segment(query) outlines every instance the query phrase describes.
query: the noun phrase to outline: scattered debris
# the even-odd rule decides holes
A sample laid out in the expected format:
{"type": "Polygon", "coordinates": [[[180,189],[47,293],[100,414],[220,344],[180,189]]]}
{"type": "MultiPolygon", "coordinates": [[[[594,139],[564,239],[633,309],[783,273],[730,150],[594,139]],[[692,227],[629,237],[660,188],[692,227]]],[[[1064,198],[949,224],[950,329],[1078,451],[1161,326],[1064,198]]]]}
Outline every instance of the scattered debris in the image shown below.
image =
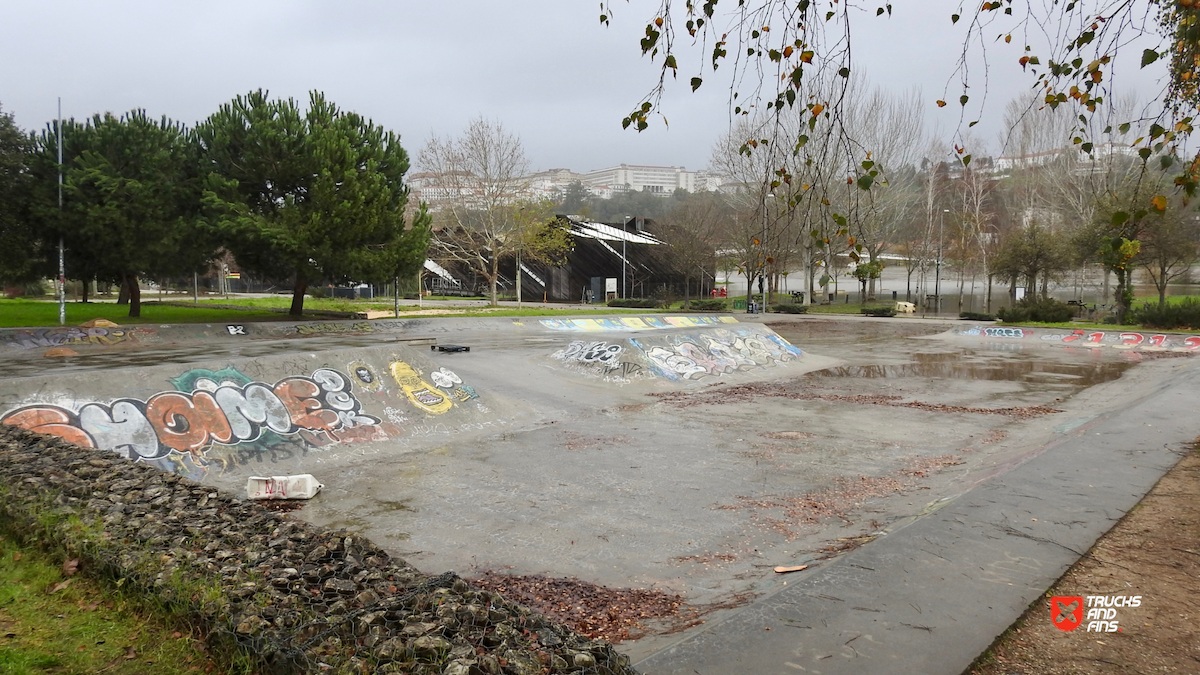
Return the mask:
{"type": "Polygon", "coordinates": [[[780,440],[796,440],[816,437],[816,434],[798,431],[779,431],[777,432],[765,432],[760,434],[761,437],[780,440]]]}
{"type": "Polygon", "coordinates": [[[284,500],[309,499],[315,496],[324,486],[317,481],[311,474],[301,474],[297,475],[264,477],[252,476],[247,479],[246,493],[249,500],[284,500]]]}
{"type": "Polygon", "coordinates": [[[918,401],[903,401],[901,396],[872,394],[864,395],[841,395],[798,390],[785,383],[751,383],[710,390],[695,392],[684,391],[662,392],[652,392],[647,395],[659,398],[662,402],[678,407],[739,403],[750,402],[763,397],[776,397],[797,400],[815,400],[912,408],[937,412],[958,413],[993,414],[1022,418],[1031,418],[1062,411],[1048,406],[1027,406],[996,408],[984,408],[927,403],[918,401]]]}
{"type": "Polygon", "coordinates": [[[923,478],[943,467],[961,464],[958,455],[910,456],[896,476],[861,476],[856,480],[849,477],[835,477],[832,487],[796,496],[779,496],[755,498],[738,496],[738,503],[718,505],[717,509],[728,510],[752,509],[752,519],[765,528],[773,531],[790,541],[801,536],[803,527],[836,517],[845,518],[846,514],[862,505],[867,499],[881,497],[903,491],[911,487],[917,478],[923,478]],[[767,514],[780,512],[782,517],[775,517],[767,514]]]}
{"type": "Polygon", "coordinates": [[[66,347],[54,347],[45,352],[43,356],[51,358],[64,357],[69,357],[78,356],[78,352],[66,347]]]}
{"type": "Polygon", "coordinates": [[[287,513],[302,509],[307,504],[302,500],[266,500],[262,502],[262,507],[272,512],[287,513]]]}
{"type": "Polygon", "coordinates": [[[469,352],[471,347],[466,346],[446,344],[444,345],[430,345],[431,351],[448,352],[452,353],[463,352],[469,352]]]}
{"type": "Polygon", "coordinates": [[[662,591],[647,589],[610,588],[571,578],[552,578],[539,575],[508,575],[487,571],[471,581],[480,588],[499,593],[565,624],[579,633],[591,639],[603,639],[615,644],[625,640],[638,638],[650,632],[645,623],[652,620],[666,619],[676,616],[684,605],[684,597],[662,591]]]}
{"type": "Polygon", "coordinates": [[[671,559],[677,562],[690,562],[702,564],[708,564],[715,561],[716,562],[726,563],[736,561],[739,557],[733,554],[719,553],[711,553],[709,554],[677,557],[671,559]]]}

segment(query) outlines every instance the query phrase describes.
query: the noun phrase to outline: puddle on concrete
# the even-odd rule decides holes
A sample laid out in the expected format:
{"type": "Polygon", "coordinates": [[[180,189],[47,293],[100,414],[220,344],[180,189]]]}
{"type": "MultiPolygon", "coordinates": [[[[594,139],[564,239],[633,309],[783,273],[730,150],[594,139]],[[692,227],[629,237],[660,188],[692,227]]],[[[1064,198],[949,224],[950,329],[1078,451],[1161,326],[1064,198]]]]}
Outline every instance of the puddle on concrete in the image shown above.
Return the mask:
{"type": "Polygon", "coordinates": [[[950,353],[923,353],[913,354],[914,361],[902,364],[847,366],[824,369],[807,373],[811,377],[874,378],[931,378],[973,380],[998,380],[1037,383],[1066,384],[1087,387],[1117,379],[1123,372],[1134,364],[1116,361],[1102,361],[1082,363],[1055,362],[1027,359],[1020,360],[998,359],[973,360],[966,354],[954,352],[950,353]]]}

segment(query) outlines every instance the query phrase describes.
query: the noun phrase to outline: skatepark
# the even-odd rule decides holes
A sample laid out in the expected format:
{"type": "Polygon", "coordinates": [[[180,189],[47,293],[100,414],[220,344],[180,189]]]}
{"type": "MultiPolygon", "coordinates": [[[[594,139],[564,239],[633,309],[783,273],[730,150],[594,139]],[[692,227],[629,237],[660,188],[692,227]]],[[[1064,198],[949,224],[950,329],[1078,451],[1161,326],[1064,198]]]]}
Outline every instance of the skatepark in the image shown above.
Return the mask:
{"type": "Polygon", "coordinates": [[[666,590],[705,610],[702,621],[641,634],[617,646],[644,673],[816,672],[820,673],[961,672],[1149,489],[1200,431],[1191,407],[1198,389],[1193,335],[1010,328],[933,320],[680,314],[575,318],[412,319],[196,326],[14,330],[0,332],[0,420],[118,454],[241,495],[248,477],[312,473],[325,488],[294,515],[316,524],[356,531],[429,575],[451,570],[468,578],[487,571],[575,578],[602,586],[666,590]],[[808,567],[777,575],[776,566],[808,567]],[[46,357],[55,348],[75,355],[46,357]]]}

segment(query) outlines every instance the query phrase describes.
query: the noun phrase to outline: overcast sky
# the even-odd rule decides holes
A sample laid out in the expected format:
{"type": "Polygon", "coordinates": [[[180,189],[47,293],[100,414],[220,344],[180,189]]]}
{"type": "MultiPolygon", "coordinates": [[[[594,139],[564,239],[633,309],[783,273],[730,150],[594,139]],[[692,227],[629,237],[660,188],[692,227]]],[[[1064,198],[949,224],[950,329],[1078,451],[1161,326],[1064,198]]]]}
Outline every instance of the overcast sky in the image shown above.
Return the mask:
{"type": "MultiPolygon", "coordinates": [[[[399,134],[413,156],[431,134],[454,135],[481,114],[520,135],[534,170],[564,167],[583,172],[627,162],[705,168],[714,142],[729,127],[728,91],[710,78],[697,94],[685,87],[698,55],[687,51],[681,60],[681,80],[663,101],[669,129],[657,123],[641,134],[620,129],[620,120],[655,83],[656,69],[639,54],[637,42],[658,0],[613,0],[612,26],[600,26],[597,0],[458,0],[437,2],[400,0],[345,1],[225,0],[155,2],[7,0],[0,29],[0,104],[25,129],[39,128],[55,116],[56,98],[61,96],[64,116],[82,117],[107,110],[118,114],[137,107],[193,125],[236,95],[262,87],[275,96],[306,99],[308,90],[321,90],[341,107],[359,112],[399,134]]],[[[957,104],[937,110],[964,36],[948,19],[959,3],[945,0],[894,0],[894,16],[878,19],[865,13],[855,27],[855,66],[874,83],[898,89],[920,86],[929,105],[928,121],[949,133],[959,125],[957,104]]],[[[1005,102],[1033,84],[1013,63],[1022,54],[1015,38],[1011,46],[993,45],[987,108],[976,131],[994,145],[1005,102]]],[[[1160,73],[1150,69],[1127,76],[1124,85],[1148,97],[1158,91],[1160,73]]],[[[982,95],[983,80],[974,79],[973,100],[982,95]]],[[[951,83],[950,100],[962,92],[951,83]]]]}

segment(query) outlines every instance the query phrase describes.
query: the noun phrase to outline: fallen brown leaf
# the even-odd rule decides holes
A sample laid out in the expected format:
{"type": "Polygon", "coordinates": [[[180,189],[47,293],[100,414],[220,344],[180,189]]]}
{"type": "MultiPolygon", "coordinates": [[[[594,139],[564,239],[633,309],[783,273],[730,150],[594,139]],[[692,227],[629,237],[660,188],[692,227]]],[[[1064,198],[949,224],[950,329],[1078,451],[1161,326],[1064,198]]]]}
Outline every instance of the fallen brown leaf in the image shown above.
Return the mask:
{"type": "Polygon", "coordinates": [[[71,583],[71,579],[67,579],[54,585],[49,592],[51,594],[58,592],[68,587],[71,583]]]}
{"type": "Polygon", "coordinates": [[[23,555],[19,552],[14,552],[12,558],[13,562],[21,560],[22,556],[23,555]]]}
{"type": "Polygon", "coordinates": [[[780,574],[793,572],[800,571],[804,570],[808,568],[807,564],[803,565],[795,566],[776,566],[773,571],[780,574]]]}
{"type": "Polygon", "coordinates": [[[69,559],[63,563],[62,571],[65,576],[72,576],[77,573],[80,561],[77,559],[69,559]]]}
{"type": "Polygon", "coordinates": [[[133,646],[126,647],[126,652],[124,656],[125,660],[131,660],[136,658],[137,654],[133,646]]]}

